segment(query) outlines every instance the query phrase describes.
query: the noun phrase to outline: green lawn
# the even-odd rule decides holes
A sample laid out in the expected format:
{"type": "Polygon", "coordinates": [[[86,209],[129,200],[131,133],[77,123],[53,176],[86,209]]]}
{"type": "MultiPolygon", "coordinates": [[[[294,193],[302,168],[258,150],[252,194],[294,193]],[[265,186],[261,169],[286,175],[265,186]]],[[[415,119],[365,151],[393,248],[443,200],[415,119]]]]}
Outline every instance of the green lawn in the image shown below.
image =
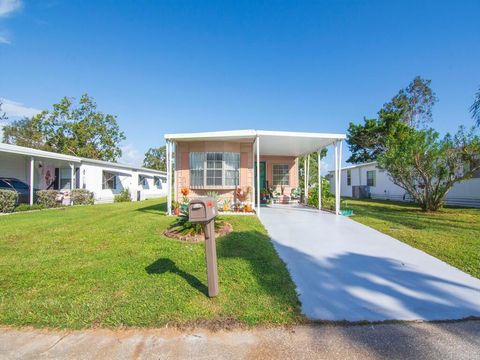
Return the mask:
{"type": "Polygon", "coordinates": [[[292,324],[303,320],[294,286],[283,262],[279,259],[265,230],[256,217],[225,217],[233,226],[234,232],[217,240],[220,294],[216,299],[206,297],[206,273],[203,243],[191,244],[167,238],[161,234],[174,219],[164,215],[165,200],[149,200],[141,202],[112,204],[67,208],[0,217],[0,325],[24,325],[71,328],[128,326],[153,327],[169,324],[209,324],[238,323],[250,325],[261,324],[292,324]]]}
{"type": "Polygon", "coordinates": [[[352,208],[355,214],[352,219],[376,229],[408,244],[426,252],[480,279],[480,209],[456,208],[446,208],[434,213],[425,213],[419,210],[415,205],[393,202],[370,200],[347,200],[347,208],[352,208]]]}

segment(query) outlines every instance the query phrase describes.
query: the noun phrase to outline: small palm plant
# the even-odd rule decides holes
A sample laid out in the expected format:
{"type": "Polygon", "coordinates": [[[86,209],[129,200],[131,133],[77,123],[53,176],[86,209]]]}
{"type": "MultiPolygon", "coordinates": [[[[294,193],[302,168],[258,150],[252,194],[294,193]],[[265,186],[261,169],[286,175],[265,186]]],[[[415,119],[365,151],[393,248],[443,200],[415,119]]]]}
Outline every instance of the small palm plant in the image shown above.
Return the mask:
{"type": "MultiPolygon", "coordinates": [[[[201,224],[191,223],[189,220],[188,208],[184,209],[182,208],[179,215],[176,219],[174,223],[170,226],[170,230],[182,235],[187,236],[192,236],[199,235],[203,234],[203,228],[201,224]]],[[[224,221],[217,217],[215,220],[215,231],[221,229],[224,225],[224,221]]]]}

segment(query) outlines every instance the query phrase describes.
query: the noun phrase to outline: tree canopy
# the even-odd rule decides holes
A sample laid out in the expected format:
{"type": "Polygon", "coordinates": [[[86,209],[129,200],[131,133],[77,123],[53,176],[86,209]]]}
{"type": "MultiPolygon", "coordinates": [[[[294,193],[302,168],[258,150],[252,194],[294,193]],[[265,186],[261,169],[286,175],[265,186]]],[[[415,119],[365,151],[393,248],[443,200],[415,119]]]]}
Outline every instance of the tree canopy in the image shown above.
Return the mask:
{"type": "Polygon", "coordinates": [[[162,171],[167,171],[166,162],[166,146],[162,146],[157,148],[150,148],[145,154],[143,162],[143,166],[149,168],[162,171]]]}
{"type": "Polygon", "coordinates": [[[45,110],[32,117],[14,121],[4,127],[3,141],[7,143],[77,156],[108,161],[116,161],[121,155],[120,142],[125,139],[125,135],[120,129],[115,116],[98,111],[96,102],[87,94],[83,94],[76,104],[72,98],[63,97],[58,103],[52,105],[52,110],[45,110]]]}
{"type": "Polygon", "coordinates": [[[364,118],[363,124],[349,123],[347,139],[351,155],[347,162],[356,163],[375,161],[385,150],[386,144],[386,140],[393,126],[398,123],[402,123],[413,128],[426,128],[432,119],[432,107],[437,102],[437,97],[430,87],[431,81],[417,76],[412,81],[406,88],[400,90],[389,102],[385,103],[378,113],[378,118],[370,119],[364,118]]]}
{"type": "Polygon", "coordinates": [[[470,108],[470,111],[472,115],[472,117],[476,122],[477,126],[480,126],[480,86],[476,94],[475,95],[474,101],[470,108]]]}
{"type": "Polygon", "coordinates": [[[478,158],[480,151],[480,140],[474,128],[467,132],[462,126],[454,136],[448,134],[441,140],[439,134],[432,129],[414,129],[403,123],[397,123],[392,128],[386,140],[386,149],[378,158],[379,167],[387,170],[393,182],[405,190],[419,205],[423,211],[434,211],[439,209],[443,204],[446,195],[455,183],[471,178],[475,172],[480,171],[480,162],[478,158]]]}

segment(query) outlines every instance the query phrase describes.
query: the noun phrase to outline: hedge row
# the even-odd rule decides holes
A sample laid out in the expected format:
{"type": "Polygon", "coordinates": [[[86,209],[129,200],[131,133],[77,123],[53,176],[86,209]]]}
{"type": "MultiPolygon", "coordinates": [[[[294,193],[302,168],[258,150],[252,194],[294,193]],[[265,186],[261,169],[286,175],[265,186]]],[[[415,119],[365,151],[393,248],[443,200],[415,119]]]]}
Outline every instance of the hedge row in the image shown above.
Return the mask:
{"type": "Polygon", "coordinates": [[[4,189],[0,190],[0,212],[3,213],[13,212],[15,208],[17,202],[18,196],[17,192],[10,190],[2,190],[4,189]]]}

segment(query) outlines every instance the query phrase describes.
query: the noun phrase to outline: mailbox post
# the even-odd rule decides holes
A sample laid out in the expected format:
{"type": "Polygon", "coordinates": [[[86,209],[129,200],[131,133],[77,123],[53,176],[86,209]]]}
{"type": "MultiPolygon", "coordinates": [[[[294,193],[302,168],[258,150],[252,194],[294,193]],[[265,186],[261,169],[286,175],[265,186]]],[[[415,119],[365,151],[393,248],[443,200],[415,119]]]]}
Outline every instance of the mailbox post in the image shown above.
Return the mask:
{"type": "Polygon", "coordinates": [[[208,292],[209,297],[213,297],[217,296],[219,291],[218,282],[217,260],[215,240],[215,229],[214,222],[217,215],[217,204],[216,200],[210,197],[192,199],[189,203],[189,221],[192,223],[198,223],[202,225],[205,238],[205,247],[207,268],[208,292]]]}

